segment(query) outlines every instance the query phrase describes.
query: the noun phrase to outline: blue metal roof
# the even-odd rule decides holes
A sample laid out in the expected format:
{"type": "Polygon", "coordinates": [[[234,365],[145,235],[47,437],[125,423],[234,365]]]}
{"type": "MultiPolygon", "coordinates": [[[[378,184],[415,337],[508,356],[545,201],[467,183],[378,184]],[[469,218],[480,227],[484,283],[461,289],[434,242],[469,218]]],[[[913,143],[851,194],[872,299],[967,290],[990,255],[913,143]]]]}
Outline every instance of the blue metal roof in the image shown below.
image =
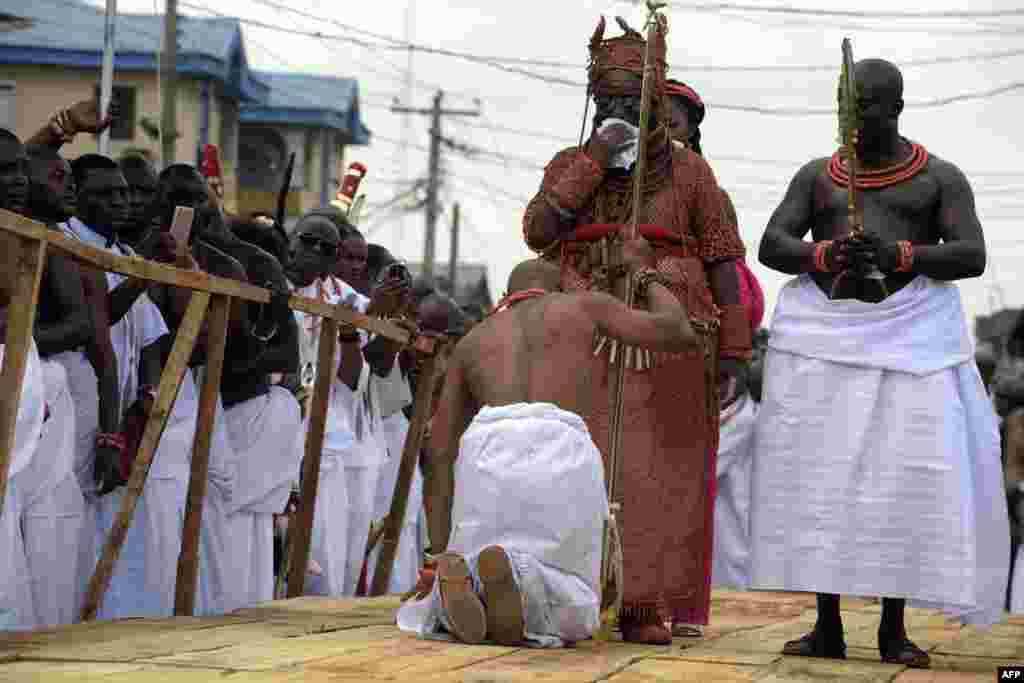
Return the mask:
{"type": "MultiPolygon", "coordinates": [[[[97,7],[75,0],[0,0],[0,12],[31,20],[32,26],[20,30],[0,31],[0,64],[40,64],[86,68],[101,68],[104,28],[104,12],[97,7]]],[[[268,86],[255,78],[248,65],[240,23],[235,18],[201,18],[180,16],[178,21],[179,33],[177,73],[220,81],[229,93],[244,101],[265,102],[269,97],[268,86]]],[[[117,21],[115,70],[127,71],[155,71],[163,32],[163,15],[120,14],[117,21]]]]}
{"type": "Polygon", "coordinates": [[[368,145],[371,133],[361,119],[357,79],[296,73],[268,72],[256,72],[258,80],[268,85],[270,90],[269,99],[263,104],[244,104],[240,112],[240,121],[244,123],[286,124],[328,128],[340,131],[348,135],[350,144],[368,145]]]}

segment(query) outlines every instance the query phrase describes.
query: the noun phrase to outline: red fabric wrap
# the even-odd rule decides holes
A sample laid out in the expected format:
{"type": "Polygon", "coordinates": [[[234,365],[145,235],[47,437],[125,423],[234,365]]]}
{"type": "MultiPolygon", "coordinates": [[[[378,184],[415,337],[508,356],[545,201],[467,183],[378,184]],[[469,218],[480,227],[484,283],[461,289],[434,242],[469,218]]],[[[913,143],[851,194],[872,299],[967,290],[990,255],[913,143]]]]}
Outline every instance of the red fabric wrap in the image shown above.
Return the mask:
{"type": "Polygon", "coordinates": [[[738,258],[735,262],[740,285],[741,300],[747,312],[750,323],[751,331],[756,330],[762,322],[765,308],[764,294],[757,278],[744,260],[738,258]]]}
{"type": "Polygon", "coordinates": [[[752,331],[748,309],[742,304],[720,305],[719,358],[726,358],[747,361],[751,360],[752,331]]]}
{"type": "Polygon", "coordinates": [[[697,119],[694,124],[699,126],[704,119],[706,110],[705,105],[699,95],[694,89],[682,82],[673,80],[668,80],[666,84],[666,94],[670,97],[681,97],[687,100],[693,107],[696,111],[697,119]]]}

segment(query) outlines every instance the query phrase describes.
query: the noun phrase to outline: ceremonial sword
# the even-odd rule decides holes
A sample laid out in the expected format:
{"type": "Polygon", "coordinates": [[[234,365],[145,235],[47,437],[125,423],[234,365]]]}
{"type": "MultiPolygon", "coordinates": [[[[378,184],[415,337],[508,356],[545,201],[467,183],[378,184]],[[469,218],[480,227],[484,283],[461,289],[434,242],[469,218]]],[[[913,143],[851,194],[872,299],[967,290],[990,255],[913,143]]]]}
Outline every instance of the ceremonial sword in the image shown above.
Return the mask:
{"type": "MultiPolygon", "coordinates": [[[[865,234],[862,205],[858,202],[857,189],[858,166],[859,162],[856,148],[861,124],[860,107],[854,71],[854,63],[851,40],[844,38],[842,42],[842,64],[838,96],[839,140],[843,148],[847,167],[847,199],[850,233],[851,237],[861,237],[865,234]]],[[[854,275],[875,285],[880,302],[889,295],[885,282],[885,276],[876,265],[854,275]]],[[[852,275],[849,269],[836,276],[829,298],[836,299],[844,280],[852,275]]]]}
{"type": "MultiPolygon", "coordinates": [[[[639,232],[639,219],[647,161],[647,142],[650,126],[650,112],[656,66],[654,48],[658,30],[665,26],[665,19],[659,12],[667,3],[663,1],[647,0],[648,17],[641,96],[641,107],[638,140],[638,157],[634,168],[633,207],[631,219],[622,237],[624,241],[635,240],[639,232]]],[[[612,407],[609,426],[610,444],[608,454],[607,494],[612,512],[604,527],[602,561],[602,594],[607,590],[613,568],[612,555],[612,538],[617,521],[615,514],[619,505],[615,503],[618,486],[620,453],[622,441],[622,422],[626,361],[623,353],[615,367],[615,376],[612,388],[612,407]]],[[[602,637],[608,638],[612,625],[616,622],[623,595],[621,571],[616,588],[616,600],[602,612],[602,637]]],[[[624,278],[625,288],[621,298],[630,309],[634,302],[634,279],[632,271],[627,271],[624,278]]]]}

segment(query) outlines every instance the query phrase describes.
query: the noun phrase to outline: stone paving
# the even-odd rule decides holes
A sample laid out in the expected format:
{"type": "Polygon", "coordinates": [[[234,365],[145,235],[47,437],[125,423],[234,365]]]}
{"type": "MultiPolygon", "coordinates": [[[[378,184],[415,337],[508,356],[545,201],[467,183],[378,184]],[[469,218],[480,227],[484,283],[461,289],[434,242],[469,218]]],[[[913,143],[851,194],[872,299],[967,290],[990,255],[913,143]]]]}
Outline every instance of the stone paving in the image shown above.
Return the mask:
{"type": "Polygon", "coordinates": [[[918,683],[994,682],[998,665],[1024,664],[1024,616],[1011,617],[988,632],[962,627],[929,610],[907,609],[908,629],[913,639],[932,654],[933,670],[917,671],[880,663],[874,640],[881,608],[873,601],[848,599],[842,604],[850,659],[838,661],[783,657],[778,653],[784,641],[808,631],[814,620],[814,596],[802,594],[714,591],[711,625],[703,639],[677,639],[670,647],[588,642],[566,650],[538,650],[425,641],[400,634],[392,624],[397,598],[346,600],[307,598],[276,602],[215,618],[137,619],[79,625],[29,633],[0,634],[0,683],[96,681],[103,683],[315,683],[391,680],[496,683],[506,681],[649,683],[659,681],[838,681],[918,683]]]}

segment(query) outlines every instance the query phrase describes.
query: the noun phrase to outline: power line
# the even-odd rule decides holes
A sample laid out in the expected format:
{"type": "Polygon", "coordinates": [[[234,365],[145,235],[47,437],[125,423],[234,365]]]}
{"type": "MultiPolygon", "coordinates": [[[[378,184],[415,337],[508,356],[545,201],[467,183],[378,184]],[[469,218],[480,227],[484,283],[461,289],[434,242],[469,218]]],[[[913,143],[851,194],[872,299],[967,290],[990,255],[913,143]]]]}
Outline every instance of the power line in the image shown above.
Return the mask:
{"type": "Polygon", "coordinates": [[[833,10],[779,5],[775,6],[754,5],[739,3],[707,3],[699,4],[693,3],[671,2],[670,6],[675,9],[703,12],[737,11],[780,14],[840,17],[853,18],[910,19],[926,18],[933,19],[985,19],[1018,16],[1024,16],[1024,8],[1015,8],[999,10],[965,11],[952,10],[892,11],[833,10]]]}

